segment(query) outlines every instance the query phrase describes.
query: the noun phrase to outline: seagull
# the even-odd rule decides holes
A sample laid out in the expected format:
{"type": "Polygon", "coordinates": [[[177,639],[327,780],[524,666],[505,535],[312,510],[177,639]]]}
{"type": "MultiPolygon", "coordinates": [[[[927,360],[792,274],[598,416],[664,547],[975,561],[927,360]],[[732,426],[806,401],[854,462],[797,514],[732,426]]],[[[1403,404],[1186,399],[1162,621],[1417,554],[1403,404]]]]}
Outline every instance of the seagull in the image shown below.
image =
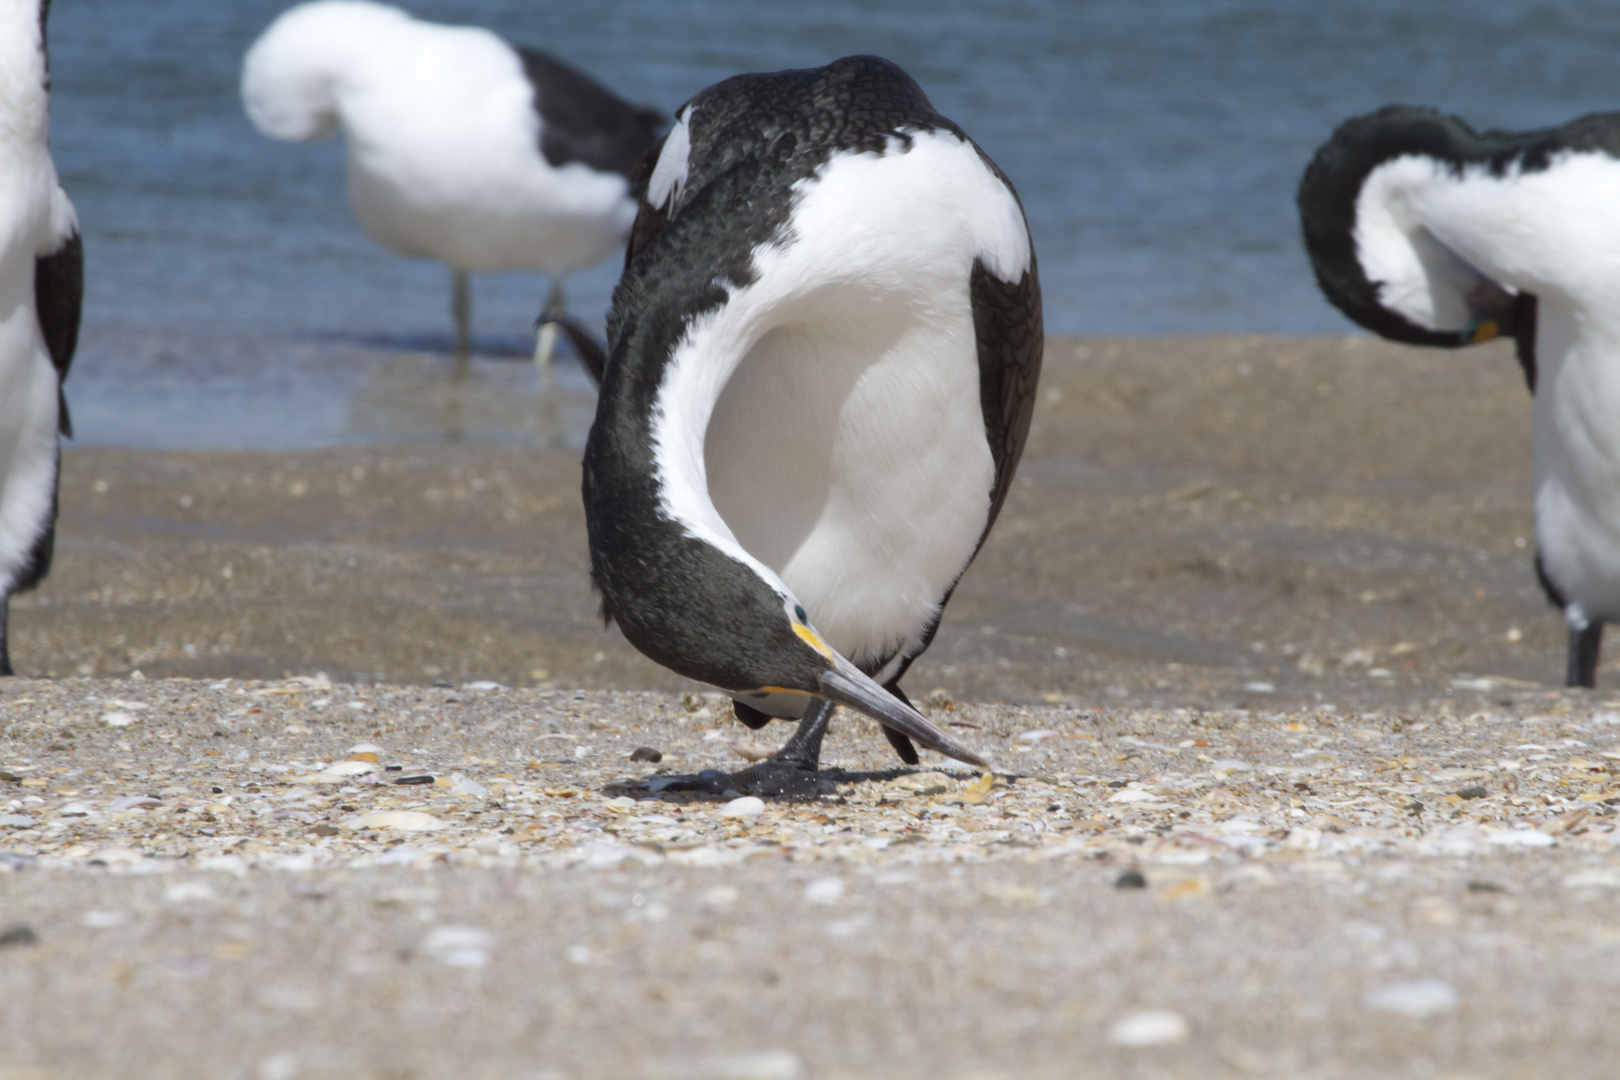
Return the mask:
{"type": "Polygon", "coordinates": [[[898,681],[932,640],[945,604],[1003,505],[1027,434],[1044,347],[1036,257],[1020,202],[1009,180],[961,129],[937,112],[916,82],[887,59],[855,55],[816,69],[738,75],[687,101],[657,152],[644,159],[634,179],[640,208],[608,319],[609,355],[582,466],[592,576],[605,611],[638,650],[676,672],[731,693],[737,718],[756,730],[773,718],[800,719],[793,736],[771,759],[713,785],[755,795],[829,790],[816,776],[823,737],[837,703],[876,719],[905,763],[919,762],[913,741],[958,761],[984,767],[984,759],[923,718],[907,701],[898,681]]]}
{"type": "Polygon", "coordinates": [[[1533,478],[1537,573],[1546,594],[1569,624],[1567,685],[1593,687],[1604,623],[1620,618],[1620,302],[1620,113],[1589,115],[1558,128],[1521,133],[1477,132],[1457,117],[1422,108],[1393,106],[1345,122],[1317,152],[1297,193],[1306,244],[1321,290],[1351,319],[1389,340],[1453,348],[1504,336],[1512,338],[1533,398],[1533,478]]]}
{"type": "Polygon", "coordinates": [[[61,388],[76,348],[82,295],[82,247],[74,209],[59,183],[48,147],[49,82],[44,30],[50,0],[0,0],[0,675],[13,675],[6,632],[10,596],[39,585],[50,569],[54,547],[60,455],[59,436],[73,434],[61,388]]]}
{"type": "MultiPolygon", "coordinates": [[[[348,197],[356,219],[373,238],[399,253],[444,261],[451,267],[457,354],[464,357],[470,349],[470,272],[535,269],[553,279],[546,313],[563,311],[562,277],[603,260],[622,243],[637,213],[626,175],[663,129],[664,117],[656,110],[626,103],[587,75],[542,52],[509,43],[485,28],[429,24],[393,7],[361,0],[319,0],[290,8],[272,23],[245,54],[241,89],[247,115],[262,134],[285,141],[312,141],[341,132],[345,140],[348,197]]],[[[543,328],[535,359],[546,367],[557,331],[543,328]]]]}

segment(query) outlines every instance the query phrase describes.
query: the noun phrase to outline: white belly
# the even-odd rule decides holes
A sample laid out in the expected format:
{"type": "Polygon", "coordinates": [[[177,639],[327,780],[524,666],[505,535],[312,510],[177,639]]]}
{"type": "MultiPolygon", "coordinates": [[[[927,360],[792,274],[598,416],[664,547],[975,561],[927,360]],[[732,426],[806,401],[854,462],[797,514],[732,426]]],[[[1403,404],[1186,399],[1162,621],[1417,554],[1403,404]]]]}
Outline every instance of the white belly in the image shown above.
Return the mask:
{"type": "Polygon", "coordinates": [[[28,305],[16,308],[0,324],[0,593],[10,591],[49,519],[55,484],[58,411],[58,380],[39,332],[30,297],[28,305]]]}
{"type": "Polygon", "coordinates": [[[1609,341],[1543,301],[1538,333],[1540,366],[1534,412],[1535,509],[1538,547],[1548,574],[1574,608],[1572,619],[1620,620],[1620,362],[1620,341],[1609,341]]]}
{"type": "Polygon", "coordinates": [[[731,378],[710,421],[705,447],[709,495],[743,549],[774,570],[795,594],[829,644],[859,664],[886,660],[930,625],[946,592],[969,561],[985,524],[995,474],[979,402],[977,354],[964,276],[957,297],[938,297],[938,308],[922,308],[906,296],[828,288],[793,324],[778,326],[760,339],[731,378]]]}
{"type": "Polygon", "coordinates": [[[754,281],[731,288],[727,303],[692,320],[664,373],[652,426],[665,512],[694,535],[781,581],[829,645],[864,668],[915,652],[947,592],[966,566],[985,527],[994,480],[994,462],[985,436],[969,281],[977,261],[1003,281],[1017,281],[1033,261],[1021,208],[971,145],[948,134],[918,133],[905,151],[896,139],[884,153],[838,153],[812,178],[799,182],[788,236],[753,249],[754,281]]]}

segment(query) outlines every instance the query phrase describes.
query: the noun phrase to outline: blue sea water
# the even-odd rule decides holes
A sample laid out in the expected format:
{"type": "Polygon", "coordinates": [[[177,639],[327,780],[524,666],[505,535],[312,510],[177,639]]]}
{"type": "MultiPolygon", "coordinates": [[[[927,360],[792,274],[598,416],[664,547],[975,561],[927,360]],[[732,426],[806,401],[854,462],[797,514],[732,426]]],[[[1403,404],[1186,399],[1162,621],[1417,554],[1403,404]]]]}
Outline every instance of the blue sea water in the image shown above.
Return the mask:
{"type": "MultiPolygon", "coordinates": [[[[1318,295],[1300,249],[1292,193],[1306,161],[1339,121],[1393,101],[1437,106],[1483,127],[1528,129],[1620,107],[1620,6],[1606,0],[1097,0],[819,0],[613,0],[545,4],[515,0],[426,0],[406,6],[424,19],[483,25],[587,69],[626,97],[672,111],[692,93],[738,71],[811,66],[860,51],[900,62],[1018,185],[1036,238],[1050,332],[1122,336],[1218,332],[1317,334],[1352,330],[1318,295]]],[[[449,280],[442,265],[392,255],[358,229],[344,203],[340,147],[277,144],[257,135],[242,113],[236,89],[242,52],[285,4],[271,0],[56,0],[52,7],[53,151],[85,232],[88,281],[82,350],[68,387],[82,444],[179,447],[300,447],[399,439],[576,444],[590,389],[572,367],[546,392],[521,358],[545,284],[532,274],[476,278],[474,316],[481,359],[448,392],[449,280]],[[568,406],[545,421],[515,415],[511,401],[551,393],[568,406]]],[[[618,272],[615,260],[569,280],[570,308],[599,322],[618,272]]]]}

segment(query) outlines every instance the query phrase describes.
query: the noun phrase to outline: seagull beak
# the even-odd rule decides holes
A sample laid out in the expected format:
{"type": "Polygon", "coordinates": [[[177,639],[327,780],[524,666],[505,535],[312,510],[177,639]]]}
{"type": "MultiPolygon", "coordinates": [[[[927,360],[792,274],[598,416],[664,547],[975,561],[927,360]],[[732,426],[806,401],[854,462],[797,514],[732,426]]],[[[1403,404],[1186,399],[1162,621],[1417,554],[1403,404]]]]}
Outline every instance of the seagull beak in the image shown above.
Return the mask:
{"type": "Polygon", "coordinates": [[[952,759],[986,769],[990,767],[985,760],[955,740],[916,711],[889,693],[840,654],[832,652],[833,666],[820,677],[820,694],[828,699],[856,710],[909,737],[915,742],[952,759]]]}

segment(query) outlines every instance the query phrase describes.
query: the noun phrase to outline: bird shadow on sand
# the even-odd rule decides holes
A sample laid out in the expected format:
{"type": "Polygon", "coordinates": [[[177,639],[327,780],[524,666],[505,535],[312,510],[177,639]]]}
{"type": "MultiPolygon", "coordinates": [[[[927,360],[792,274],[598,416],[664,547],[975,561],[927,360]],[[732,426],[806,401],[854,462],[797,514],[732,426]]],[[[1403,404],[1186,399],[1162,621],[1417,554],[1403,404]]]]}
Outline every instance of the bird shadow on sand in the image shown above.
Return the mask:
{"type": "Polygon", "coordinates": [[[838,787],[869,782],[882,783],[926,772],[937,772],[963,783],[978,779],[979,773],[971,771],[901,767],[884,770],[821,769],[813,772],[790,768],[768,768],[768,762],[731,773],[710,769],[694,774],[665,774],[648,777],[640,781],[620,781],[604,786],[604,794],[639,796],[672,794],[685,796],[684,802],[727,802],[743,796],[753,795],[781,802],[813,802],[823,797],[836,795],[838,787]]]}

